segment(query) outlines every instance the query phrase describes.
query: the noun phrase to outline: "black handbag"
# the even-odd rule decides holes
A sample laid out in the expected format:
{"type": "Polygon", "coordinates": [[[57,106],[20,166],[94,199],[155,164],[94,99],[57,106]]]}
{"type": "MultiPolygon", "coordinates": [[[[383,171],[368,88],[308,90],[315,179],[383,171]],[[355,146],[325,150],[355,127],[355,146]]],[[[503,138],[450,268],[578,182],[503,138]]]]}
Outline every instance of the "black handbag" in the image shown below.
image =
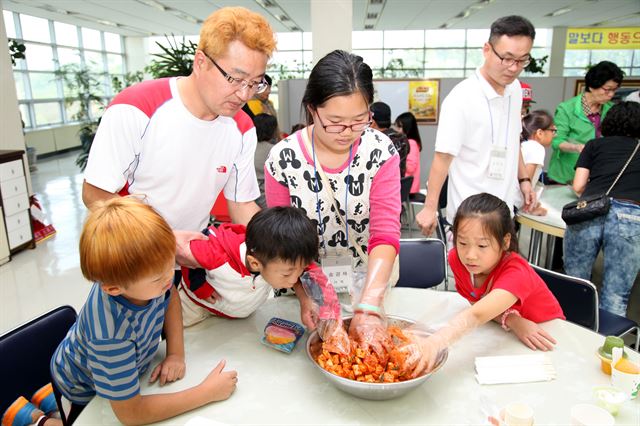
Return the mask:
{"type": "Polygon", "coordinates": [[[572,225],[591,220],[597,217],[606,215],[610,208],[610,199],[609,194],[635,155],[640,145],[640,139],[633,152],[619,173],[614,181],[605,194],[595,195],[587,197],[583,197],[573,202],[567,204],[563,207],[561,217],[567,225],[572,225]]]}

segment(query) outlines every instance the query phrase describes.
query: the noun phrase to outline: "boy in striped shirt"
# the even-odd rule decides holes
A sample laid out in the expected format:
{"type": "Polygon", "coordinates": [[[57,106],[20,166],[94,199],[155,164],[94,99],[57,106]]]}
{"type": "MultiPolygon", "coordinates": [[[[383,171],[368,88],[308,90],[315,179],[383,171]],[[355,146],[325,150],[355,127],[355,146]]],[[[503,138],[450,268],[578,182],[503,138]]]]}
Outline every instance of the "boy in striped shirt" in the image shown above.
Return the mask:
{"type": "Polygon", "coordinates": [[[51,362],[54,391],[63,420],[70,424],[74,421],[88,402],[96,395],[109,400],[118,419],[125,424],[142,424],[163,420],[214,401],[227,399],[236,387],[237,373],[233,371],[223,372],[224,361],[220,362],[199,386],[170,394],[140,395],[140,376],[146,372],[158,347],[163,329],[166,337],[166,358],[151,371],[150,382],[159,381],[160,385],[181,379],[185,373],[183,333],[180,300],[172,284],[176,249],[175,237],[167,222],[150,206],[131,196],[95,203],[84,226],[80,240],[80,259],[83,275],[94,283],[87,300],[74,324],[55,352],[51,362]]]}

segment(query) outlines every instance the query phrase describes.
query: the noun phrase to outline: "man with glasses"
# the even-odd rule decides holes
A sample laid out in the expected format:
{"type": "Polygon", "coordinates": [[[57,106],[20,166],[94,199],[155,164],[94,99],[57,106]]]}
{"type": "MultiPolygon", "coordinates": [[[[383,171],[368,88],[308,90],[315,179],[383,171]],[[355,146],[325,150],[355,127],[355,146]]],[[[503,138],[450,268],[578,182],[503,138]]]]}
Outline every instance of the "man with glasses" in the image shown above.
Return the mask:
{"type": "Polygon", "coordinates": [[[517,77],[530,62],[530,53],[535,35],[535,28],[527,19],[519,16],[508,16],[497,19],[491,26],[489,39],[483,47],[484,64],[471,76],[455,86],[443,102],[439,119],[434,158],[432,162],[427,187],[427,195],[424,208],[415,218],[425,235],[430,235],[435,228],[438,200],[444,182],[448,174],[448,195],[446,217],[451,224],[456,211],[463,200],[477,193],[488,192],[502,199],[510,206],[523,205],[525,212],[535,205],[535,195],[520,154],[519,141],[521,122],[522,90],[517,77]]]}
{"type": "Polygon", "coordinates": [[[264,77],[267,62],[276,45],[272,28],[262,16],[241,7],[226,7],[211,14],[203,24],[191,74],[184,77],[146,81],[126,89],[114,98],[103,116],[90,152],[83,188],[83,201],[89,209],[94,202],[125,194],[141,194],[170,224],[177,237],[177,263],[190,267],[196,266],[189,247],[189,240],[203,238],[200,231],[208,225],[210,211],[219,193],[223,190],[233,222],[246,224],[259,208],[254,201],[260,194],[256,179],[253,158],[256,145],[256,133],[251,120],[240,108],[256,94],[269,87],[264,77]]]}

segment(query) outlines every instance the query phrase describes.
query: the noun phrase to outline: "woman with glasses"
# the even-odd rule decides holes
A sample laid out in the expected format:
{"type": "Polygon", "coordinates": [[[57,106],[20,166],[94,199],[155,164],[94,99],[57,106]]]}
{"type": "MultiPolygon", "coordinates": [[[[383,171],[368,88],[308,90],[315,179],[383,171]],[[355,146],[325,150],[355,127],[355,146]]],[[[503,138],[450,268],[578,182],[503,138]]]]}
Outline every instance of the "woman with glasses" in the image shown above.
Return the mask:
{"type": "MultiPolygon", "coordinates": [[[[535,188],[539,180],[545,160],[545,148],[550,146],[551,142],[557,131],[552,117],[547,111],[541,110],[536,110],[524,116],[522,120],[521,147],[520,147],[528,178],[531,179],[531,184],[535,188]]],[[[530,213],[536,215],[544,215],[548,212],[537,203],[535,208],[530,213]]],[[[540,183],[540,193],[542,187],[540,183]]]]}
{"type": "Polygon", "coordinates": [[[574,168],[579,155],[587,141],[601,136],[601,124],[608,111],[613,105],[611,100],[623,79],[623,73],[617,65],[608,61],[602,61],[589,69],[585,77],[585,84],[586,88],[584,93],[559,104],[555,113],[555,122],[558,131],[552,142],[553,151],[549,166],[548,174],[551,180],[563,184],[570,184],[574,177],[574,168]]]}
{"type": "MultiPolygon", "coordinates": [[[[265,189],[268,206],[289,205],[302,208],[317,227],[320,239],[321,264],[335,286],[354,290],[354,271],[366,272],[362,296],[354,301],[354,319],[349,330],[362,343],[371,345],[374,350],[381,351],[382,347],[377,332],[382,323],[380,318],[386,287],[398,281],[392,272],[399,248],[400,226],[399,218],[401,213],[399,157],[390,139],[382,133],[371,128],[370,106],[373,101],[374,90],[371,70],[361,57],[336,49],[317,62],[311,72],[302,102],[306,115],[307,126],[275,145],[265,164],[265,189]]],[[[309,306],[303,290],[294,287],[302,305],[309,306]]],[[[313,329],[313,321],[308,309],[301,320],[313,329]]]]}

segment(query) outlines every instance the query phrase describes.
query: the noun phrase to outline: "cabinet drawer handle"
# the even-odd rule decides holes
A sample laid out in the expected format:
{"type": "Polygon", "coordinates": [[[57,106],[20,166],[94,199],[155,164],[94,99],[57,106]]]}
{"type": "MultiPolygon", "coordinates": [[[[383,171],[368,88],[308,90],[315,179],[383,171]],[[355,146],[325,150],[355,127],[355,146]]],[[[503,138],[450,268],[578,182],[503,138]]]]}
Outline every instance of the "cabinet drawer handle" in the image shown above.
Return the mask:
{"type": "Polygon", "coordinates": [[[21,207],[21,203],[18,202],[17,205],[18,208],[21,207]]]}
{"type": "Polygon", "coordinates": [[[17,192],[18,191],[18,187],[16,186],[14,186],[14,191],[17,192]]]}

